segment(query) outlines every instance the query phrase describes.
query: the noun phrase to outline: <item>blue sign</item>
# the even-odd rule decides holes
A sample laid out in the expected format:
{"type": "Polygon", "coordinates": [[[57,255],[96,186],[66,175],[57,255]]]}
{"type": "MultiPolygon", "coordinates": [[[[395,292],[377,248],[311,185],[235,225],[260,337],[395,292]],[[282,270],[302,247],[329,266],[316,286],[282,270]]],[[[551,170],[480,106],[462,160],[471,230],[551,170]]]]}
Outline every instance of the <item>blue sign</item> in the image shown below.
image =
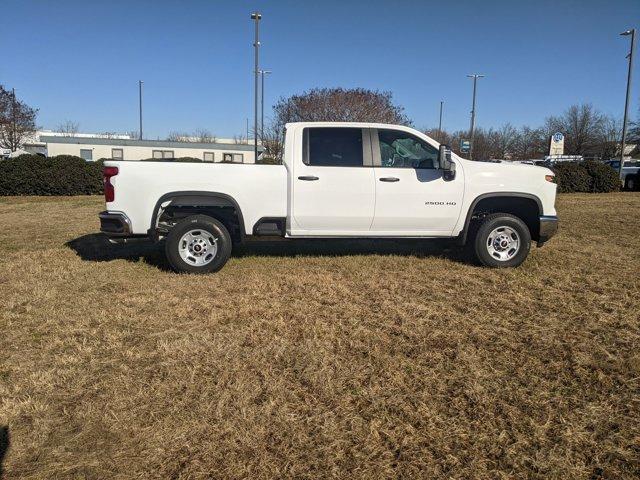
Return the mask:
{"type": "Polygon", "coordinates": [[[554,142],[558,143],[564,140],[564,136],[562,133],[558,132],[554,134],[553,134],[552,138],[554,142]]]}
{"type": "Polygon", "coordinates": [[[468,153],[470,150],[470,142],[467,140],[461,140],[460,145],[460,149],[461,153],[468,153]]]}

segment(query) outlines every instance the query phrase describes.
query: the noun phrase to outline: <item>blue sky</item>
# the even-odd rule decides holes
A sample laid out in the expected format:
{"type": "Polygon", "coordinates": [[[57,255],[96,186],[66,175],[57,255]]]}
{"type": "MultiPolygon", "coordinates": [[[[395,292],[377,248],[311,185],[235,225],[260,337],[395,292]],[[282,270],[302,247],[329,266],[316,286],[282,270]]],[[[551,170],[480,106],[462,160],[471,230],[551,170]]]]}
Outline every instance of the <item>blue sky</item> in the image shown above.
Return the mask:
{"type": "MultiPolygon", "coordinates": [[[[417,127],[437,126],[439,102],[445,100],[444,127],[450,129],[468,128],[472,81],[465,76],[473,71],[487,75],[478,84],[477,126],[486,127],[507,123],[536,125],[574,103],[590,102],[606,113],[622,117],[629,39],[617,34],[630,27],[640,28],[640,1],[497,1],[467,2],[344,0],[301,1],[139,0],[82,1],[68,0],[2,0],[0,83],[16,89],[18,96],[39,109],[38,125],[52,129],[67,119],[79,122],[82,132],[129,131],[137,128],[137,81],[145,81],[144,112],[146,138],[164,137],[171,130],[190,131],[203,127],[222,137],[245,132],[245,119],[253,116],[253,25],[249,17],[250,11],[261,10],[261,66],[274,72],[267,80],[267,113],[277,98],[317,87],[340,86],[390,90],[417,127]]],[[[640,51],[634,69],[632,116],[637,117],[640,94],[640,51]]]]}

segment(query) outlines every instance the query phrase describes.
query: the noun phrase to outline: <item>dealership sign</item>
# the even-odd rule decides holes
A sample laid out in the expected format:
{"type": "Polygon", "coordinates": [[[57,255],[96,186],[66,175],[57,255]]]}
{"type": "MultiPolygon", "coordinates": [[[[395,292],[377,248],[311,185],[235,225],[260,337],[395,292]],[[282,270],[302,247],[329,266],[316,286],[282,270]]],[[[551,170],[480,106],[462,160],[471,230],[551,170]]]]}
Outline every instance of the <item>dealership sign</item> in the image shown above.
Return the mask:
{"type": "Polygon", "coordinates": [[[550,140],[549,155],[553,156],[556,155],[564,155],[564,136],[561,132],[557,132],[552,135],[550,140]]]}

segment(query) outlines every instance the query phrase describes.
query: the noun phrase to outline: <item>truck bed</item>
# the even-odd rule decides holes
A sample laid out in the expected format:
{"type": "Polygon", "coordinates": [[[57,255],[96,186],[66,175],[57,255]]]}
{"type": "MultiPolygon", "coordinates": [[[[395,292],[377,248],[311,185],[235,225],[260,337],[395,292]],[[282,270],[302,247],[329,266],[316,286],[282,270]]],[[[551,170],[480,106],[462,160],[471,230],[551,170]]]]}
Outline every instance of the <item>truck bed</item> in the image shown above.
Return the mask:
{"type": "Polygon", "coordinates": [[[190,163],[134,161],[107,161],[104,166],[118,167],[118,174],[110,179],[115,189],[114,201],[106,204],[107,210],[115,212],[125,212],[130,221],[133,234],[146,234],[150,227],[150,220],[159,201],[163,195],[176,192],[220,192],[234,198],[242,212],[245,230],[250,233],[256,221],[264,217],[287,217],[287,170],[281,165],[232,164],[224,163],[190,163]]]}

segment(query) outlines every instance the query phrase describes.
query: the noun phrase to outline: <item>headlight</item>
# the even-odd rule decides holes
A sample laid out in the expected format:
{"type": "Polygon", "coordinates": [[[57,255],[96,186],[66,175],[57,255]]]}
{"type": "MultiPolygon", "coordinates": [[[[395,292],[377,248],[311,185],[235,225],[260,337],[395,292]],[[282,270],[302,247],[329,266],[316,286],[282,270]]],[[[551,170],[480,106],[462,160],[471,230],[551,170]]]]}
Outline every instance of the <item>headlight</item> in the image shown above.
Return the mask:
{"type": "Polygon", "coordinates": [[[545,180],[549,182],[556,183],[555,175],[545,175],[545,180]]]}

